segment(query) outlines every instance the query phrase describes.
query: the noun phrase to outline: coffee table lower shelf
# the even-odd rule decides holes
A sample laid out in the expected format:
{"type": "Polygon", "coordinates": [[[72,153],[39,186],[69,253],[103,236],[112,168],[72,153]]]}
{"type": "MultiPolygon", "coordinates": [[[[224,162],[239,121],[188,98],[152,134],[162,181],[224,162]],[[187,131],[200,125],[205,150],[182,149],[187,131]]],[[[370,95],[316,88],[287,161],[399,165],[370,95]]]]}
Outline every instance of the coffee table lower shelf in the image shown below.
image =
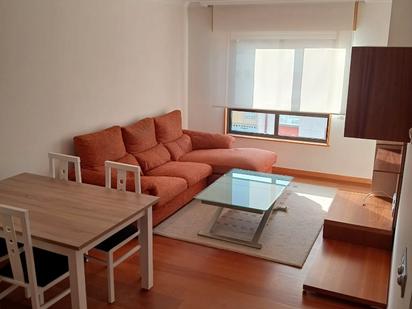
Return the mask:
{"type": "Polygon", "coordinates": [[[198,235],[201,236],[233,243],[246,246],[251,247],[258,249],[262,249],[262,245],[259,241],[263,231],[269,219],[272,212],[278,210],[286,212],[287,208],[274,208],[273,204],[267,211],[263,212],[263,215],[251,240],[246,240],[227,236],[218,234],[214,232],[215,227],[222,213],[225,206],[221,206],[211,205],[214,206],[219,207],[212,218],[206,231],[202,231],[198,232],[198,235]]]}

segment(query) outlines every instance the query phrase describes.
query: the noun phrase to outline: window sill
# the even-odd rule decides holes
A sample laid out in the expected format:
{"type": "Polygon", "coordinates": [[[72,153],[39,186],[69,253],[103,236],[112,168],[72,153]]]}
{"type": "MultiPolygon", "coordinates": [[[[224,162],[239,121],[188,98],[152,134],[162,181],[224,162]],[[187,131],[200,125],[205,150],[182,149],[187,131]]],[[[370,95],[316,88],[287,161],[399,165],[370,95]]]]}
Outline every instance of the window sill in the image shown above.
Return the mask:
{"type": "Polygon", "coordinates": [[[227,133],[228,135],[239,138],[252,139],[263,140],[267,141],[280,142],[291,143],[296,144],[300,144],[314,146],[329,147],[330,145],[329,141],[325,142],[327,143],[315,142],[308,141],[296,140],[285,139],[266,137],[254,136],[239,134],[227,133]]]}

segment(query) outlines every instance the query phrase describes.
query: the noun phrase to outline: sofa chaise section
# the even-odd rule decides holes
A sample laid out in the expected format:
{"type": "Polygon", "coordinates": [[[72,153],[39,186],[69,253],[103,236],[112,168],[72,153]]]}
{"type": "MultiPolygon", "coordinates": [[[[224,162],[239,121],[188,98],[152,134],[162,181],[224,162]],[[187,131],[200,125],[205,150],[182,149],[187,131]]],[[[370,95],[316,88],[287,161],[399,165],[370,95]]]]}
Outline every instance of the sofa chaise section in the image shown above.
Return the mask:
{"type": "Polygon", "coordinates": [[[212,167],[214,176],[219,176],[227,172],[233,168],[237,168],[262,172],[272,172],[272,165],[276,162],[277,158],[276,154],[270,151],[253,148],[232,148],[234,138],[230,136],[221,134],[215,134],[203,132],[184,130],[183,132],[191,137],[192,145],[192,151],[180,156],[179,161],[186,162],[200,162],[208,164],[212,167]]]}
{"type": "Polygon", "coordinates": [[[207,164],[211,166],[215,178],[225,173],[233,168],[238,168],[258,171],[263,172],[271,172],[273,164],[276,162],[277,158],[276,154],[270,151],[253,148],[232,148],[235,138],[229,135],[188,130],[183,130],[181,122],[181,112],[177,110],[167,114],[154,118],[157,139],[165,144],[171,155],[171,160],[182,162],[194,162],[207,164]]]}

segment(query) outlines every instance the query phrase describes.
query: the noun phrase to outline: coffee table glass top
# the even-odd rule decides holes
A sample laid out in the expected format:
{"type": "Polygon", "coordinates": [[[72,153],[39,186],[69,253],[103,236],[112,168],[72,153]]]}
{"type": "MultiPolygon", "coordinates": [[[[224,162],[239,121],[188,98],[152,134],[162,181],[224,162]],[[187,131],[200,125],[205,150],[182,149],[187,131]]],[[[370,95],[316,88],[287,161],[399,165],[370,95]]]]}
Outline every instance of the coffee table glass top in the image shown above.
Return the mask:
{"type": "Polygon", "coordinates": [[[262,213],[271,208],[283,191],[289,185],[293,178],[288,176],[274,174],[262,173],[253,171],[238,169],[233,169],[222,176],[212,184],[196,196],[195,198],[207,204],[248,211],[258,213],[262,213]]]}

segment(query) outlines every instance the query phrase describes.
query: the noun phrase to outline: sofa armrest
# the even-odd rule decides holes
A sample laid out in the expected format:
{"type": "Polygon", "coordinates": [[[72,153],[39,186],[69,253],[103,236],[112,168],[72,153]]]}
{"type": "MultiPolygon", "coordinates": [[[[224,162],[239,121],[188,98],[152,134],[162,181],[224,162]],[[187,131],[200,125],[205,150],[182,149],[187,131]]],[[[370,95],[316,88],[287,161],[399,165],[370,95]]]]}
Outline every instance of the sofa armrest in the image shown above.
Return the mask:
{"type": "Polygon", "coordinates": [[[231,148],[235,138],[229,135],[214,133],[210,133],[198,131],[187,130],[183,130],[184,133],[190,136],[193,150],[200,149],[208,149],[227,148],[231,148]]]}
{"type": "Polygon", "coordinates": [[[156,185],[155,178],[154,176],[141,176],[141,189],[142,193],[151,195],[156,196],[158,196],[159,192],[159,191],[156,185]]]}

